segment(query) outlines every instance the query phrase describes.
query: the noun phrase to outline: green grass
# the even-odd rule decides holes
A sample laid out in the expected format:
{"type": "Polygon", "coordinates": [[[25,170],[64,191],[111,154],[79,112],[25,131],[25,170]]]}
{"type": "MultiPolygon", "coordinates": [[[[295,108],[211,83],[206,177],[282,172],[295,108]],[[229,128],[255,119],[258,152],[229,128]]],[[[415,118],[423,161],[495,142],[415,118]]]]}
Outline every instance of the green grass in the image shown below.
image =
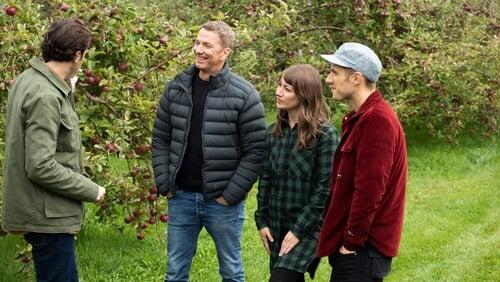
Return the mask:
{"type": "MultiPolygon", "coordinates": [[[[393,261],[393,269],[386,281],[500,281],[500,189],[500,163],[499,144],[497,140],[475,140],[470,137],[460,137],[455,145],[445,144],[441,141],[429,139],[423,134],[413,133],[408,136],[409,174],[405,223],[400,253],[393,261]]],[[[86,222],[85,231],[79,234],[77,241],[78,264],[81,281],[162,281],[166,267],[164,225],[159,225],[149,233],[144,241],[136,241],[134,231],[125,230],[123,234],[109,225],[98,224],[89,211],[86,222]]],[[[252,189],[246,204],[247,213],[243,239],[244,263],[247,281],[266,281],[268,277],[268,261],[256,231],[253,217],[256,189],[252,189]]],[[[191,275],[192,281],[220,281],[214,245],[207,233],[203,231],[199,240],[197,254],[194,260],[191,275]]],[[[16,273],[22,266],[13,260],[17,250],[22,241],[20,237],[10,235],[0,239],[0,281],[33,281],[32,267],[25,273],[16,273]]],[[[328,281],[330,269],[324,258],[315,281],[328,281]]]]}

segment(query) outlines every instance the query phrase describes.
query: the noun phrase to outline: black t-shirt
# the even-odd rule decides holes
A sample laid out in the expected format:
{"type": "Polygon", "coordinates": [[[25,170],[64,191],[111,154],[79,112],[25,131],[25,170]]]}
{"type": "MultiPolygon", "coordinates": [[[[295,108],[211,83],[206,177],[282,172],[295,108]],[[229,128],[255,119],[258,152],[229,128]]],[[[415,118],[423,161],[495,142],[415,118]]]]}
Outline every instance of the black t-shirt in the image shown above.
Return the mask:
{"type": "Polygon", "coordinates": [[[190,128],[187,146],[184,156],[182,164],[177,176],[176,181],[179,186],[179,190],[184,190],[201,193],[203,184],[202,167],[203,163],[202,140],[202,128],[206,98],[208,91],[208,86],[209,82],[201,79],[198,74],[193,77],[192,92],[192,103],[193,105],[190,123],[190,128]]]}

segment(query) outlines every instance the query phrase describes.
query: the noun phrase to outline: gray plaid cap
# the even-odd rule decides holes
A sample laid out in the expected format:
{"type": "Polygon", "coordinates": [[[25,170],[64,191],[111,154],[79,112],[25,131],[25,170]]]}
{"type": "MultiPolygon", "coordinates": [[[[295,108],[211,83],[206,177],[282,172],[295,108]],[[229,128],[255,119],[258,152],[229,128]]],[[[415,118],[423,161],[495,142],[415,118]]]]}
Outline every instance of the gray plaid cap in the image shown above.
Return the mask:
{"type": "Polygon", "coordinates": [[[333,55],[321,55],[322,58],[331,63],[339,66],[353,69],[361,73],[364,77],[373,82],[377,81],[380,75],[382,69],[382,65],[380,60],[373,50],[369,48],[369,47],[359,43],[348,42],[341,45],[333,55]]]}

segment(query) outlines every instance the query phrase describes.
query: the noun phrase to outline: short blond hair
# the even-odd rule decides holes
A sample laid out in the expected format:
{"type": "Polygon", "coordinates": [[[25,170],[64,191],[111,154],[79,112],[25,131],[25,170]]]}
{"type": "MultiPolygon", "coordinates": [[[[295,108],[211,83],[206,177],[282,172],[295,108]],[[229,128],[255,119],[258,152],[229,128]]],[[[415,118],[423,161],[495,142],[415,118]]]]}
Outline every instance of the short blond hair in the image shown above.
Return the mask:
{"type": "Polygon", "coordinates": [[[229,25],[224,22],[220,21],[211,21],[206,23],[201,26],[201,29],[203,29],[217,33],[217,34],[221,40],[224,46],[228,48],[233,49],[233,48],[235,44],[236,38],[235,34],[229,25]]]}

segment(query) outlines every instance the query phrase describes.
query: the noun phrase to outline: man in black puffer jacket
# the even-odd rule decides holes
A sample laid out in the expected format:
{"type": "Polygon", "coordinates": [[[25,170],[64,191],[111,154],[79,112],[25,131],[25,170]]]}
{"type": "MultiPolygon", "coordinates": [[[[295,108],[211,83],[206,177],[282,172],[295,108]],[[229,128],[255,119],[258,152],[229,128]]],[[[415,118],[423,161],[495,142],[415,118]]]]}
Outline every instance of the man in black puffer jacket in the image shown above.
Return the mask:
{"type": "Polygon", "coordinates": [[[159,193],[168,197],[168,210],[170,219],[167,232],[168,258],[168,266],[165,281],[188,281],[192,259],[196,251],[197,239],[202,227],[205,227],[215,242],[219,264],[219,271],[224,281],[244,281],[241,253],[241,240],[242,228],[245,215],[244,199],[260,173],[264,150],[265,130],[264,109],[258,93],[250,83],[231,72],[226,60],[234,44],[235,34],[228,25],[222,22],[207,22],[201,27],[193,48],[196,58],[195,64],[189,67],[177,76],[167,86],[160,100],[154,125],[152,142],[154,174],[159,193]]]}

